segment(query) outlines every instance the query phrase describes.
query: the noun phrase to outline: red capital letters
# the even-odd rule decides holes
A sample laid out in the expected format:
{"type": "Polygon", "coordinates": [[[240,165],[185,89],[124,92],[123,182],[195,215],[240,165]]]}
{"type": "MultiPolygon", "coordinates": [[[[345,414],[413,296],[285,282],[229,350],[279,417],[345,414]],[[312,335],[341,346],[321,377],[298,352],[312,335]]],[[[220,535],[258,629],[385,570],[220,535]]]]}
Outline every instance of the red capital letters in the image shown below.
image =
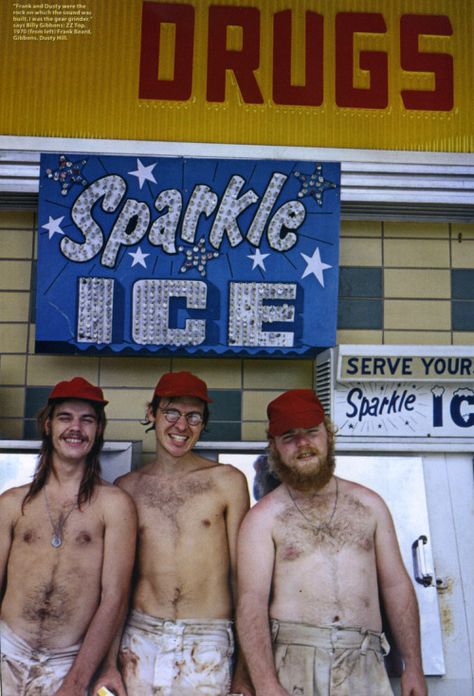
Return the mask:
{"type": "Polygon", "coordinates": [[[244,102],[249,103],[263,103],[263,98],[253,72],[259,67],[260,29],[260,13],[257,8],[249,7],[225,6],[209,6],[208,45],[207,90],[207,100],[211,102],[225,102],[226,70],[232,70],[239,86],[244,102]],[[228,26],[238,26],[242,28],[242,51],[227,50],[227,30],[228,26]]]}
{"type": "Polygon", "coordinates": [[[310,106],[318,106],[322,104],[323,98],[323,17],[315,12],[306,11],[305,22],[305,86],[295,86],[291,84],[291,63],[292,45],[291,41],[292,15],[292,10],[285,10],[274,15],[273,75],[273,99],[275,103],[280,104],[310,106]]]}
{"type": "Polygon", "coordinates": [[[144,1],[142,11],[141,48],[139,90],[139,98],[146,99],[179,100],[184,101],[190,98],[192,90],[194,27],[194,6],[186,4],[159,3],[144,1]],[[159,69],[160,28],[162,23],[174,24],[176,28],[175,38],[174,75],[172,80],[158,79],[159,69]]]}
{"type": "Polygon", "coordinates": [[[354,66],[353,62],[354,34],[359,33],[386,33],[385,21],[382,15],[378,13],[341,12],[336,15],[336,104],[341,107],[348,107],[382,109],[388,107],[388,61],[386,52],[360,50],[359,67],[370,72],[370,88],[357,88],[353,86],[353,80],[354,66]]]}
{"type": "Polygon", "coordinates": [[[451,36],[453,32],[449,17],[441,15],[403,15],[400,20],[401,66],[404,70],[410,71],[435,73],[435,90],[402,90],[401,94],[405,109],[452,111],[454,100],[453,57],[448,54],[419,52],[419,35],[440,35],[451,36]]]}

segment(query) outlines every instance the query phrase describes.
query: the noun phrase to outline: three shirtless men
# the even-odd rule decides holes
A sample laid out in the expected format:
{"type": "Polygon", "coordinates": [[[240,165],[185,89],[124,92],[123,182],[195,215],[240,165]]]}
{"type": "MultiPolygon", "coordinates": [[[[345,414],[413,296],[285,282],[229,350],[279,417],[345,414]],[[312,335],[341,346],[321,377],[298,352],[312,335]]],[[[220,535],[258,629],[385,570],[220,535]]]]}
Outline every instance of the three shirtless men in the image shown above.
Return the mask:
{"type": "Polygon", "coordinates": [[[67,387],[81,378],[58,384],[50,396],[44,421],[45,442],[50,437],[50,455],[43,453],[33,485],[10,490],[1,497],[1,567],[7,583],[2,606],[2,673],[4,696],[28,694],[26,682],[44,684],[57,651],[60,665],[66,652],[69,663],[52,668],[56,681],[42,693],[48,696],[82,696],[100,662],[104,660],[92,694],[103,684],[119,696],[226,694],[230,692],[261,696],[336,694],[340,696],[380,696],[392,693],[383,666],[384,643],[378,600],[379,590],[404,662],[402,696],[426,696],[421,666],[417,607],[412,585],[403,567],[390,515],[383,501],[373,491],[334,476],[334,439],[332,429],[313,390],[290,390],[269,404],[269,445],[274,469],[283,483],[247,513],[249,502],[245,477],[237,469],[202,458],[192,450],[208,420],[209,399],[205,382],[188,372],[167,373],[158,381],[147,416],[156,433],[156,460],[120,478],[114,487],[101,482],[89,462],[97,458],[105,425],[102,390],[87,383],[74,391],[67,387]],[[236,566],[239,577],[238,625],[240,642],[254,686],[249,686],[239,657],[233,670],[234,637],[232,630],[236,566]],[[125,624],[126,594],[134,555],[135,516],[132,498],[138,515],[138,541],[131,609],[125,624]],[[24,682],[19,682],[18,663],[25,664],[24,682]],[[48,469],[41,466],[45,457],[51,461],[48,469]],[[237,538],[241,528],[237,564],[237,538]]]}

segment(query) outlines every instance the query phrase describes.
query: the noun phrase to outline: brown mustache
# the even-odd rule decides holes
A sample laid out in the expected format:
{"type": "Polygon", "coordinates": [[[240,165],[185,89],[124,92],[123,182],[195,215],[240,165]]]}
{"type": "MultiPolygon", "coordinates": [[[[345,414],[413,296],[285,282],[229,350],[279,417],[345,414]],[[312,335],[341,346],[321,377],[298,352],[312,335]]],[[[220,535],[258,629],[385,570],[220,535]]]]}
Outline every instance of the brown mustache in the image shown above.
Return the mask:
{"type": "Polygon", "coordinates": [[[297,449],[296,456],[297,457],[304,454],[309,454],[313,456],[321,456],[321,454],[319,450],[313,447],[302,447],[297,449]]]}

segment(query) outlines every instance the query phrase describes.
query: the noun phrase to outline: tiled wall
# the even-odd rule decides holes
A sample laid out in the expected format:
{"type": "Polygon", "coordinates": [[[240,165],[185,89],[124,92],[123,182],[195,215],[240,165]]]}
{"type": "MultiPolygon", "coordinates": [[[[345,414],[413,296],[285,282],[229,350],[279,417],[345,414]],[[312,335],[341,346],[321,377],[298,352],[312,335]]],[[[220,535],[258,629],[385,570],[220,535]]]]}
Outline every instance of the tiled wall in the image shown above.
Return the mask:
{"type": "MultiPolygon", "coordinates": [[[[169,370],[190,369],[206,380],[214,400],[209,429],[204,439],[221,441],[265,439],[265,410],[267,402],[285,388],[312,387],[314,366],[312,360],[143,358],[52,356],[34,354],[35,215],[29,212],[0,212],[0,437],[13,439],[36,438],[34,418],[53,383],[79,374],[102,386],[109,400],[107,437],[111,439],[144,440],[145,459],[154,449],[154,433],[145,434],[141,422],[155,383],[161,374],[169,370]]],[[[341,228],[340,297],[338,320],[338,343],[471,344],[474,340],[474,225],[465,224],[343,221],[341,228]]]]}

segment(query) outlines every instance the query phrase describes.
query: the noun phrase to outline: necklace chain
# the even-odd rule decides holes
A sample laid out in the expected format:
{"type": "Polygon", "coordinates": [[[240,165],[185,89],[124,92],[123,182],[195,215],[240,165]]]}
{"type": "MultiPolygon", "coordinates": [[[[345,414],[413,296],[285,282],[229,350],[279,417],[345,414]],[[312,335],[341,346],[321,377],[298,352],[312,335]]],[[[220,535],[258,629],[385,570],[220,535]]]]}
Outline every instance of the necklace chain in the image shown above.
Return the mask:
{"type": "Polygon", "coordinates": [[[49,520],[53,531],[53,533],[50,544],[55,548],[61,547],[63,540],[62,534],[67,521],[73,510],[77,508],[77,500],[64,516],[64,518],[60,512],[57,523],[54,524],[46,491],[46,487],[43,487],[44,497],[49,520]]]}
{"type": "Polygon", "coordinates": [[[295,507],[304,519],[314,528],[318,530],[323,527],[329,527],[331,524],[335,514],[338,502],[338,496],[339,490],[338,481],[337,477],[334,477],[336,486],[335,495],[335,499],[333,508],[330,516],[327,522],[320,524],[316,524],[310,519],[306,515],[296,501],[291,492],[291,489],[286,485],[287,490],[289,496],[295,507]]]}

